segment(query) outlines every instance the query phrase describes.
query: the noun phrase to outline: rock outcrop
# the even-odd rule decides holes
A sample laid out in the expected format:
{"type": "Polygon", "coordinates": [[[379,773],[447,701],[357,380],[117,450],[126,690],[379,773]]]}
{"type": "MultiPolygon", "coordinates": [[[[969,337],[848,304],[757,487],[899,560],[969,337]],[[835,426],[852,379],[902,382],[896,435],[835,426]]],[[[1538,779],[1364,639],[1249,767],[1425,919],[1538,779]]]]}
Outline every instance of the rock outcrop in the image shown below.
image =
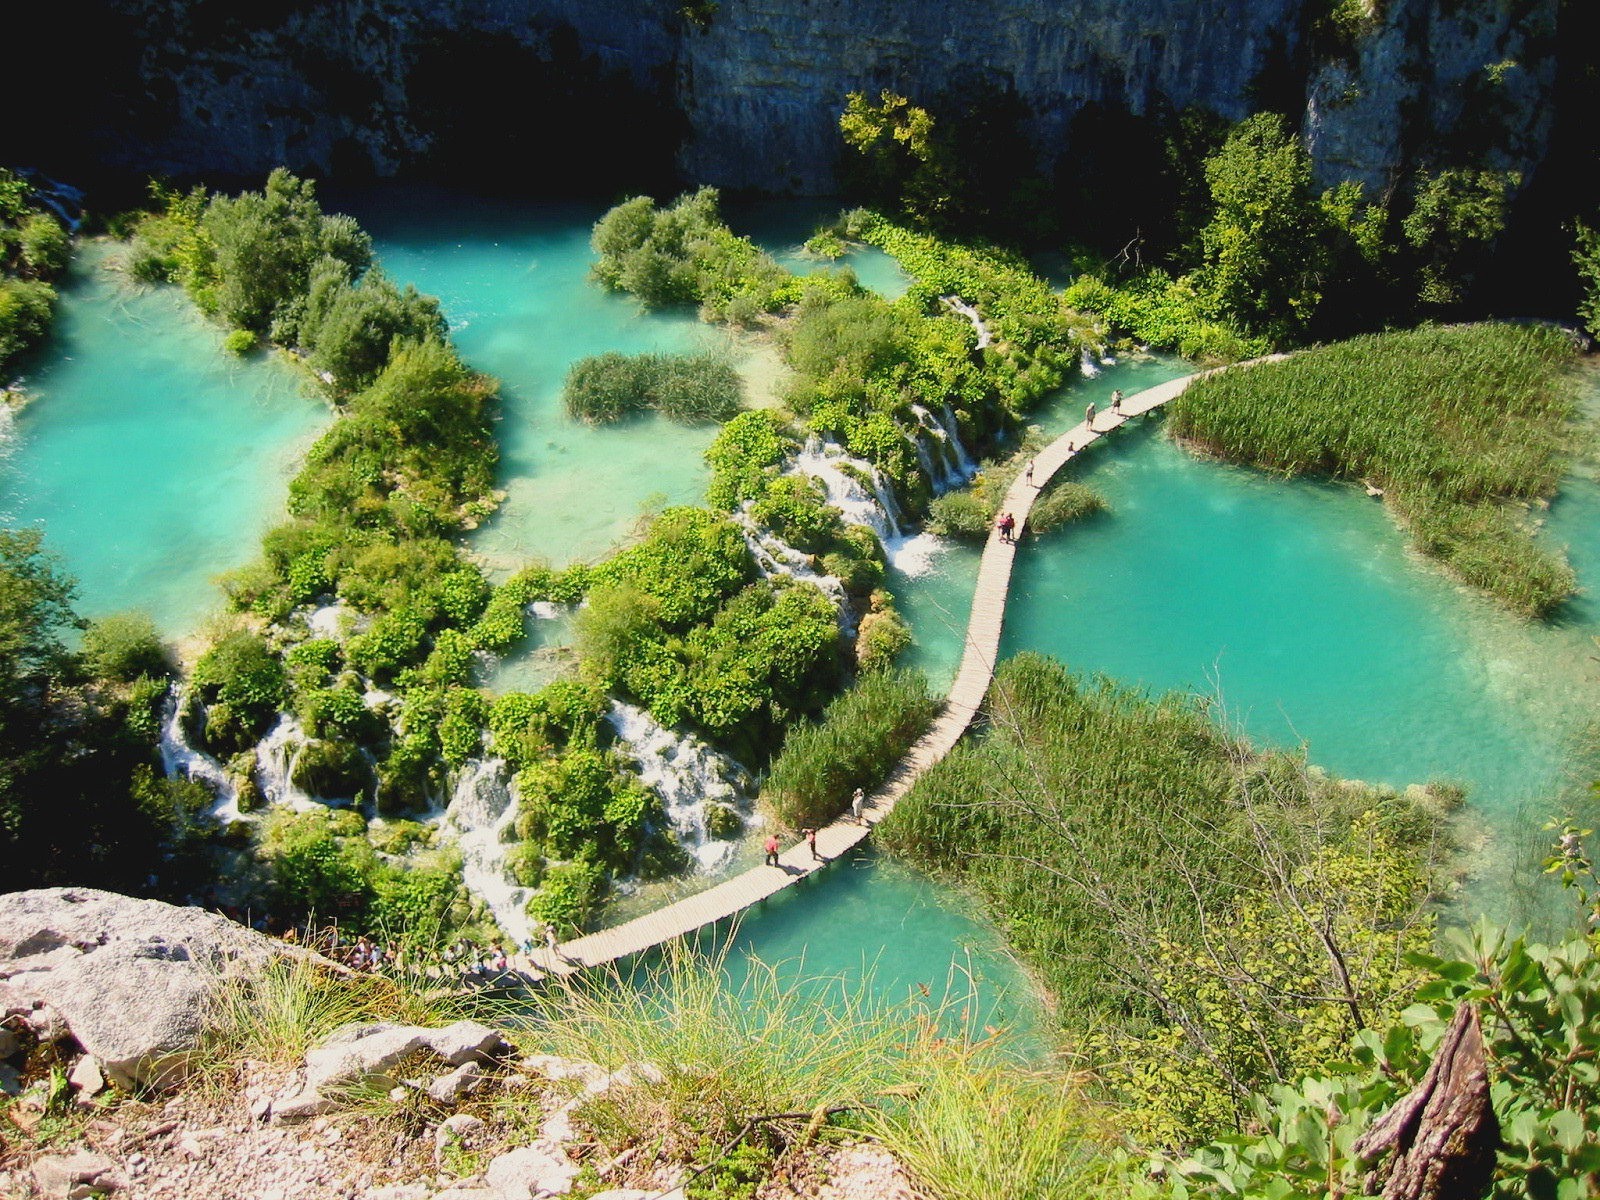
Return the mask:
{"type": "Polygon", "coordinates": [[[286,954],[306,955],[211,912],[85,888],[49,888],[0,895],[0,1017],[22,1017],[40,1041],[51,1042],[70,1036],[92,1057],[107,1080],[122,1087],[161,1085],[174,1081],[199,1042],[207,1002],[224,980],[286,954]]]}
{"type": "Polygon", "coordinates": [[[1193,104],[1235,119],[1264,104],[1305,113],[1307,137],[1322,182],[1350,177],[1381,190],[1423,145],[1471,147],[1479,165],[1533,170],[1547,152],[1559,63],[1579,50],[1562,42],[1560,0],[1383,0],[1362,28],[1330,34],[1327,0],[795,0],[720,0],[698,24],[676,0],[340,0],[223,11],[207,0],[104,0],[104,101],[86,120],[94,155],[120,157],[132,169],[260,175],[279,163],[310,172],[397,172],[423,158],[457,152],[451,171],[478,175],[521,153],[535,153],[547,175],[567,166],[553,146],[587,152],[571,169],[591,173],[630,155],[667,152],[681,138],[678,166],[684,177],[724,185],[818,193],[834,189],[838,115],[848,91],[892,88],[918,101],[1012,92],[1027,110],[1028,133],[1048,166],[1070,153],[1067,130],[1086,105],[1106,105],[1139,115],[1193,104]]]}

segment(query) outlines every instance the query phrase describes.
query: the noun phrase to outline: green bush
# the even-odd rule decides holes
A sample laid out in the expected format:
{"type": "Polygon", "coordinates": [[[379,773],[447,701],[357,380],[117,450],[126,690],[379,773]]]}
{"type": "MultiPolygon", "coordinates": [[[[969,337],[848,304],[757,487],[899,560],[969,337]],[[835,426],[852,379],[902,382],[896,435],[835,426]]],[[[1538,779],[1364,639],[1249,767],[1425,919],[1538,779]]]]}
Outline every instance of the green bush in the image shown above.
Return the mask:
{"type": "Polygon", "coordinates": [[[1035,532],[1042,533],[1093,514],[1105,511],[1108,506],[1103,496],[1088,486],[1071,481],[1054,481],[1035,501],[1028,518],[1028,527],[1035,532]]]}
{"type": "Polygon", "coordinates": [[[244,356],[254,351],[258,344],[258,337],[253,331],[240,329],[229,332],[224,339],[224,349],[227,353],[237,356],[244,356]]]}
{"type": "Polygon", "coordinates": [[[541,884],[527,902],[527,913],[537,921],[554,925],[561,931],[568,933],[580,931],[592,912],[603,891],[604,877],[601,868],[592,863],[579,860],[551,865],[546,869],[541,884]]]}
{"type": "Polygon", "coordinates": [[[854,687],[830,703],[819,722],[791,727],[772,765],[762,793],[762,800],[785,825],[795,828],[824,825],[846,810],[856,786],[872,792],[926,727],[939,706],[928,694],[925,678],[918,671],[884,670],[865,673],[854,687]]]}
{"type": "Polygon", "coordinates": [[[71,252],[70,235],[57,219],[47,213],[35,212],[24,220],[17,232],[17,241],[23,262],[29,273],[36,278],[51,279],[57,276],[66,268],[71,252]]]}
{"type": "Polygon", "coordinates": [[[113,615],[91,622],[84,634],[83,651],[86,666],[95,677],[120,682],[129,682],[142,676],[160,678],[171,674],[173,667],[171,657],[160,639],[152,620],[142,612],[113,615]]]}
{"type": "Polygon", "coordinates": [[[0,277],[0,371],[4,370],[16,357],[42,340],[52,321],[56,296],[55,290],[46,283],[0,277]]]}
{"type": "Polygon", "coordinates": [[[233,753],[256,741],[271,725],[284,698],[286,679],[283,665],[264,638],[248,631],[237,631],[222,638],[197,661],[191,680],[206,706],[205,740],[220,753],[233,753]]]}
{"type": "Polygon", "coordinates": [[[758,498],[777,473],[777,468],[798,443],[785,430],[781,421],[768,410],[754,410],[738,414],[724,426],[704,454],[713,476],[708,492],[708,503],[720,510],[735,510],[744,500],[758,498]]]}

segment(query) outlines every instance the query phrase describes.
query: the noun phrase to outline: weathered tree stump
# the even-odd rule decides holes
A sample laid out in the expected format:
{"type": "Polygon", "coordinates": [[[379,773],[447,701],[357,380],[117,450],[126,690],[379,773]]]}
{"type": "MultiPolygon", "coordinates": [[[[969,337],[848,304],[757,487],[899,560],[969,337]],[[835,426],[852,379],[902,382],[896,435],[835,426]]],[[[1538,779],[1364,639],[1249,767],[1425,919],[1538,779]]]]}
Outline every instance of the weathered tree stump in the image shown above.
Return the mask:
{"type": "Polygon", "coordinates": [[[1473,1200],[1488,1194],[1501,1138],[1498,1121],[1492,1107],[1482,1034],[1475,1006],[1462,1002],[1421,1083],[1368,1129],[1351,1147],[1357,1159],[1370,1160],[1390,1156],[1367,1175],[1365,1192],[1389,1200],[1473,1200]]]}

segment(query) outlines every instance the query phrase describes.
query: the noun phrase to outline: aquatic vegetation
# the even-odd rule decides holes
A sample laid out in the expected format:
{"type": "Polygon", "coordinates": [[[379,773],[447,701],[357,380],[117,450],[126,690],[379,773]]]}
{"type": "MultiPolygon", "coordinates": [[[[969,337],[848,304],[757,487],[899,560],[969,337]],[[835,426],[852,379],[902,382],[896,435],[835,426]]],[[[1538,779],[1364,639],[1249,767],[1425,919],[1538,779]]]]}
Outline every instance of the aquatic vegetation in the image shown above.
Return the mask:
{"type": "Polygon", "coordinates": [[[736,414],[742,405],[743,382],[735,368],[721,356],[707,354],[691,355],[648,354],[629,356],[612,352],[586,358],[573,365],[566,380],[563,397],[569,416],[595,424],[614,421],[628,414],[651,409],[680,422],[724,422],[736,414]]]}
{"type": "Polygon", "coordinates": [[[918,672],[902,669],[864,671],[853,687],[829,703],[817,723],[798,723],[790,728],[770,768],[761,799],[784,824],[793,828],[825,825],[847,810],[855,787],[873,791],[925,729],[939,705],[929,694],[926,679],[918,672]]]}
{"type": "Polygon", "coordinates": [[[1174,435],[1210,453],[1288,475],[1311,473],[1362,481],[1381,489],[1424,549],[1469,583],[1523,614],[1544,615],[1559,605],[1575,588],[1575,579],[1560,553],[1536,544],[1519,507],[1548,500],[1560,483],[1574,439],[1575,402],[1568,368],[1576,352],[1560,330],[1536,326],[1486,324],[1418,329],[1364,337],[1302,352],[1287,360],[1200,379],[1167,409],[1174,435]]]}
{"type": "Polygon", "coordinates": [[[42,340],[53,318],[56,294],[49,282],[65,271],[71,252],[70,237],[56,217],[38,205],[28,181],[0,165],[0,385],[8,381],[7,368],[16,357],[42,340]]]}
{"type": "Polygon", "coordinates": [[[1024,653],[1002,665],[986,706],[987,730],[926,772],[880,827],[885,847],[974,891],[1060,1002],[1062,1016],[1107,1082],[1143,1111],[1137,1129],[1152,1142],[1204,1137],[1240,1122],[1253,1091],[1326,1061],[1356,1028],[1401,1011],[1416,980],[1401,955],[1428,945],[1439,819],[1421,802],[1313,777],[1294,756],[1256,753],[1217,726],[1197,703],[1170,695],[1153,700],[1107,681],[1079,682],[1050,660],[1024,653]],[[1343,968],[1329,957],[1324,933],[1350,948],[1343,968]]]}

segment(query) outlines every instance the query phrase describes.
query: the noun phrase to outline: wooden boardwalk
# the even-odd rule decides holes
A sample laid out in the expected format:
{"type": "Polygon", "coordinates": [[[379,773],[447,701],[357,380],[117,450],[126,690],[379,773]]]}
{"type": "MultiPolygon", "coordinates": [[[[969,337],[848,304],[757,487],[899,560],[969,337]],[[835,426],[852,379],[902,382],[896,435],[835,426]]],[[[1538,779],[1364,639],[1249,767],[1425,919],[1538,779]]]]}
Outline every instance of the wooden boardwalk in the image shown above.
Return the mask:
{"type": "MultiPolygon", "coordinates": [[[[942,759],[957,743],[973,719],[986,694],[995,670],[1016,545],[991,530],[981,561],[960,665],[941,712],[927,732],[913,745],[885,783],[868,798],[861,825],[847,816],[817,831],[818,860],[813,861],[804,841],[780,853],[780,867],[762,866],[750,869],[708,890],[629,921],[561,944],[554,956],[542,947],[526,957],[534,975],[565,975],[633,955],[728,918],[821,869],[866,838],[872,826],[885,817],[925,769],[942,759]]],[[[1200,375],[1190,375],[1145,390],[1123,400],[1118,414],[1099,412],[1092,425],[1083,421],[1041,450],[1033,460],[1031,478],[1020,474],[1007,493],[1002,511],[1014,515],[1017,535],[1025,531],[1034,500],[1054,475],[1077,454],[1130,419],[1166,405],[1200,375]]]]}

